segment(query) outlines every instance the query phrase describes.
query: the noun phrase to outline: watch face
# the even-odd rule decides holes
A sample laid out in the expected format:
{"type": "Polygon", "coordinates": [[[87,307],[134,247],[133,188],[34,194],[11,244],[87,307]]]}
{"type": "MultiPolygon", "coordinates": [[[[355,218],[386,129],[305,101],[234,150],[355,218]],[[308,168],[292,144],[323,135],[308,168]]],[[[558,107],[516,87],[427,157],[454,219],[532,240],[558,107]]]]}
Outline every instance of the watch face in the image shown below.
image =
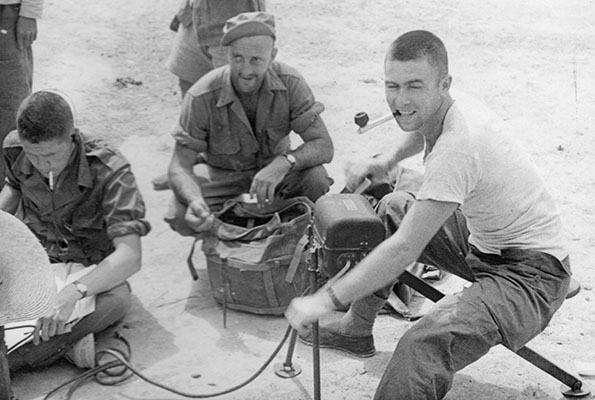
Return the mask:
{"type": "Polygon", "coordinates": [[[291,165],[291,166],[295,165],[296,161],[296,157],[291,154],[286,154],[285,156],[287,160],[288,160],[291,165]]]}
{"type": "Polygon", "coordinates": [[[86,297],[88,289],[86,285],[82,283],[76,281],[75,286],[78,292],[81,293],[82,297],[86,297]]]}

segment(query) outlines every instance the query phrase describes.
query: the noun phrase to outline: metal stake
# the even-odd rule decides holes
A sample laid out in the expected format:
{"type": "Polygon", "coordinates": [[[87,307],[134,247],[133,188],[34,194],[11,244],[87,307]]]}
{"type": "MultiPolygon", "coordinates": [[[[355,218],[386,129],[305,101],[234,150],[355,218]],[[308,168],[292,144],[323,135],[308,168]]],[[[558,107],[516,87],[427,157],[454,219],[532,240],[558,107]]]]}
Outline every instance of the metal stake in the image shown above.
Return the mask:
{"type": "MultiPolygon", "coordinates": [[[[313,245],[313,225],[310,224],[307,231],[308,239],[306,250],[310,252],[310,256],[307,259],[307,270],[309,274],[310,288],[309,292],[312,294],[318,290],[318,252],[313,245]]],[[[291,378],[297,376],[302,372],[301,368],[293,363],[292,359],[297,337],[297,330],[293,329],[291,333],[286,359],[284,363],[275,365],[275,374],[280,377],[285,378],[291,378]]],[[[320,358],[319,335],[319,328],[318,323],[312,324],[313,350],[313,374],[314,400],[321,400],[320,377],[320,358]]]]}

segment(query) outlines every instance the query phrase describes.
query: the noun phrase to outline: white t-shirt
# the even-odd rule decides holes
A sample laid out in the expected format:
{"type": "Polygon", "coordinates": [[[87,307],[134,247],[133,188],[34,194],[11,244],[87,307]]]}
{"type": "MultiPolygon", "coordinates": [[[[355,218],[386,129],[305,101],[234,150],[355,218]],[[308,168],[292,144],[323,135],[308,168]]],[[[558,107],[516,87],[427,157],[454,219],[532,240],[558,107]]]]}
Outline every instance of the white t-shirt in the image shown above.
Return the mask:
{"type": "Polygon", "coordinates": [[[485,253],[500,254],[500,249],[515,248],[536,250],[550,254],[562,261],[567,255],[560,214],[554,201],[527,155],[520,147],[506,135],[503,121],[481,104],[468,101],[464,102],[456,101],[446,114],[442,133],[424,161],[425,166],[424,181],[416,197],[421,200],[426,199],[459,203],[461,210],[465,216],[470,233],[469,242],[485,253]]]}

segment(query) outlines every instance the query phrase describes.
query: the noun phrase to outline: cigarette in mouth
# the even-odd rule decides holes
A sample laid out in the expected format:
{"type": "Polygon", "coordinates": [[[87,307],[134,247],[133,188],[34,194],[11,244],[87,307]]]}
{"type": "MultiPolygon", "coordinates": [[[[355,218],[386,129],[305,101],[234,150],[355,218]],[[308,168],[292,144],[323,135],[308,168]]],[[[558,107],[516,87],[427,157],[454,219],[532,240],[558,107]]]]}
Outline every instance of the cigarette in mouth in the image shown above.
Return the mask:
{"type": "Polygon", "coordinates": [[[52,171],[49,171],[48,179],[49,181],[49,187],[52,192],[54,188],[53,173],[52,171]]]}

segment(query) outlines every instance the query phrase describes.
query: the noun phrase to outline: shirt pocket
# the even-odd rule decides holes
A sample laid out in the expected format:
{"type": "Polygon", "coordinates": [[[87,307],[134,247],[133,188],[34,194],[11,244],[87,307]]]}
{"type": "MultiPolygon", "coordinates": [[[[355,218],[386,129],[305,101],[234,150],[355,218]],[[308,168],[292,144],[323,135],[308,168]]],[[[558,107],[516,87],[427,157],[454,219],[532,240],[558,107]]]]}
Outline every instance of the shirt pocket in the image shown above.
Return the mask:
{"type": "Polygon", "coordinates": [[[238,135],[233,135],[228,126],[214,126],[211,130],[208,141],[208,152],[217,155],[230,155],[237,154],[240,150],[240,140],[238,135]]]}
{"type": "Polygon", "coordinates": [[[104,229],[105,225],[101,204],[92,202],[90,203],[86,203],[76,207],[73,213],[71,226],[72,232],[75,237],[82,237],[89,238],[97,235],[104,229]]]}
{"type": "Polygon", "coordinates": [[[280,154],[288,150],[290,144],[289,135],[290,129],[288,124],[281,124],[265,128],[265,133],[266,133],[265,137],[267,141],[266,145],[266,149],[271,155],[280,154]]]}

